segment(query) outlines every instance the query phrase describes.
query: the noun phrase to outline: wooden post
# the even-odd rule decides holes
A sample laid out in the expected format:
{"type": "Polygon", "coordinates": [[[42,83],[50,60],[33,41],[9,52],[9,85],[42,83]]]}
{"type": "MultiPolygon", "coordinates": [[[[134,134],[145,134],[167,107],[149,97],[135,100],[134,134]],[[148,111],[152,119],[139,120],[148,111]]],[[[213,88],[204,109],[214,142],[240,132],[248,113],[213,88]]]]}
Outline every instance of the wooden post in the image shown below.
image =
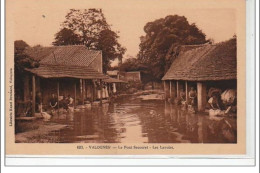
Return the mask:
{"type": "Polygon", "coordinates": [[[101,90],[101,94],[100,92],[101,96],[100,94],[101,100],[100,98],[102,104],[103,96],[103,84],[102,80],[100,80],[101,90]]]}
{"type": "Polygon", "coordinates": [[[166,100],[166,81],[165,80],[163,81],[164,87],[165,98],[166,100]]]}
{"type": "Polygon", "coordinates": [[[89,81],[85,80],[85,98],[88,99],[88,82],[89,81]]]}
{"type": "Polygon", "coordinates": [[[176,81],[176,85],[177,91],[176,89],[177,95],[178,99],[180,96],[180,92],[179,94],[180,90],[179,81],[176,81]]]}
{"type": "Polygon", "coordinates": [[[80,79],[80,94],[82,94],[82,79],[80,79]]]}
{"type": "Polygon", "coordinates": [[[85,97],[85,81],[86,80],[82,79],[82,105],[84,105],[85,97]]]}
{"type": "Polygon", "coordinates": [[[205,106],[207,102],[206,95],[207,97],[206,88],[206,84],[201,82],[197,82],[197,89],[198,95],[197,93],[198,105],[198,111],[203,111],[205,110],[205,106]]]}
{"type": "Polygon", "coordinates": [[[75,80],[74,87],[74,109],[76,106],[76,91],[77,93],[76,89],[77,90],[76,86],[76,82],[75,80]]]}
{"type": "Polygon", "coordinates": [[[180,93],[181,89],[183,92],[185,88],[186,87],[181,84],[181,81],[177,81],[176,83],[177,93],[177,97],[180,97],[180,93]]]}
{"type": "Polygon", "coordinates": [[[94,99],[95,89],[94,90],[95,86],[93,80],[92,81],[92,86],[91,84],[92,92],[92,102],[94,102],[95,98],[94,99]]]}
{"type": "Polygon", "coordinates": [[[112,95],[111,87],[111,83],[109,83],[108,86],[109,97],[113,96],[112,95]]]}
{"type": "Polygon", "coordinates": [[[169,84],[169,89],[170,90],[169,93],[170,91],[169,95],[171,99],[172,97],[172,83],[170,79],[169,84]]]}
{"type": "Polygon", "coordinates": [[[188,81],[185,81],[185,85],[186,97],[186,102],[188,103],[189,98],[188,93],[189,92],[188,89],[188,81]]]}
{"type": "Polygon", "coordinates": [[[35,79],[35,75],[33,75],[32,78],[32,116],[35,116],[35,104],[36,92],[35,79]]]}
{"type": "Polygon", "coordinates": [[[176,92],[176,89],[175,82],[171,80],[170,83],[170,97],[174,99],[176,97],[176,93],[175,95],[176,92]]]}
{"type": "Polygon", "coordinates": [[[169,98],[170,94],[169,96],[170,93],[169,88],[169,81],[164,81],[164,89],[165,95],[165,99],[169,98]]]}
{"type": "Polygon", "coordinates": [[[59,88],[59,79],[57,82],[57,102],[58,112],[58,116],[59,114],[59,95],[60,97],[59,88]]]}

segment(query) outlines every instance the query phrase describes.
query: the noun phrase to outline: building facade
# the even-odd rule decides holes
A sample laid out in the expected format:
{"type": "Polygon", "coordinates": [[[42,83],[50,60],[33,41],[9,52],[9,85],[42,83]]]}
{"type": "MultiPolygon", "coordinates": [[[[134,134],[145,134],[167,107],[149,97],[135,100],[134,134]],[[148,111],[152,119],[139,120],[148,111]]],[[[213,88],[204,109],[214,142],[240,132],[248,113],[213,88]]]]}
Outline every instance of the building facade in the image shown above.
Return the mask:
{"type": "Polygon", "coordinates": [[[103,80],[109,78],[102,73],[102,55],[101,51],[91,50],[82,45],[72,45],[70,46],[37,47],[26,50],[26,54],[40,63],[39,67],[30,69],[26,69],[27,73],[24,77],[24,102],[31,99],[32,105],[32,116],[35,112],[35,105],[37,101],[37,93],[41,93],[43,106],[47,108],[49,105],[49,100],[52,94],[55,94],[59,100],[70,95],[74,100],[74,106],[81,104],[85,104],[86,101],[92,102],[98,99],[102,101],[102,92],[98,93],[103,87],[103,80]]]}
{"type": "Polygon", "coordinates": [[[209,89],[213,87],[221,89],[222,91],[228,89],[237,89],[237,53],[236,38],[229,39],[230,40],[216,44],[190,45],[180,46],[178,54],[173,61],[171,66],[162,79],[164,82],[165,98],[176,98],[180,97],[180,92],[185,92],[186,101],[188,101],[188,92],[192,86],[197,92],[197,105],[199,111],[204,111],[207,103],[209,89]]]}

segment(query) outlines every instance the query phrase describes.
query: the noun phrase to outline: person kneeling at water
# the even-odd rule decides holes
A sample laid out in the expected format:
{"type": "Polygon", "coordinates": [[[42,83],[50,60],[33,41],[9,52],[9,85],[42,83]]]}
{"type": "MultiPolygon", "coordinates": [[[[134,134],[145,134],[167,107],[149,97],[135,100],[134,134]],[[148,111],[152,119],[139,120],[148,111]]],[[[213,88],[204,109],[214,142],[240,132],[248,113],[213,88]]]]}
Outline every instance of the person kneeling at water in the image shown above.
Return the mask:
{"type": "Polygon", "coordinates": [[[191,87],[191,88],[188,94],[189,98],[189,104],[193,106],[195,105],[195,101],[197,96],[197,93],[195,89],[193,88],[195,87],[191,87]]]}
{"type": "Polygon", "coordinates": [[[222,110],[223,106],[223,104],[221,100],[220,94],[218,93],[213,93],[211,98],[208,101],[209,104],[211,108],[210,107],[209,114],[211,116],[215,116],[219,115],[220,116],[224,116],[226,114],[230,111],[231,107],[229,107],[225,110],[222,110]]]}

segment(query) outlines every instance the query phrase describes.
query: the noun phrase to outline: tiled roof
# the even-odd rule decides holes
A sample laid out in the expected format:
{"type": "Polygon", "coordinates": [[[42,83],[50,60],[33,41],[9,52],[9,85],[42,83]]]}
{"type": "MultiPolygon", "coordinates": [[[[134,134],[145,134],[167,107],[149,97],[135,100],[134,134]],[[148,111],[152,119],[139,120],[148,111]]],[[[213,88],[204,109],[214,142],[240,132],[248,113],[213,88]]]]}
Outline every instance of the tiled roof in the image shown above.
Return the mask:
{"type": "Polygon", "coordinates": [[[230,39],[228,41],[212,45],[208,44],[192,46],[182,46],[178,55],[165,75],[161,80],[184,80],[195,81],[218,80],[229,80],[237,78],[237,54],[236,39],[230,39]]]}
{"type": "Polygon", "coordinates": [[[101,56],[101,51],[87,49],[84,45],[71,45],[67,46],[62,46],[42,47],[36,47],[30,48],[26,50],[26,53],[33,58],[40,61],[40,64],[62,65],[85,66],[89,66],[94,59],[101,56]]]}
{"type": "Polygon", "coordinates": [[[70,78],[89,79],[107,79],[108,77],[101,73],[89,67],[77,66],[73,66],[55,65],[46,64],[42,64],[37,68],[29,69],[25,69],[28,71],[35,74],[36,75],[45,78],[70,78]]]}

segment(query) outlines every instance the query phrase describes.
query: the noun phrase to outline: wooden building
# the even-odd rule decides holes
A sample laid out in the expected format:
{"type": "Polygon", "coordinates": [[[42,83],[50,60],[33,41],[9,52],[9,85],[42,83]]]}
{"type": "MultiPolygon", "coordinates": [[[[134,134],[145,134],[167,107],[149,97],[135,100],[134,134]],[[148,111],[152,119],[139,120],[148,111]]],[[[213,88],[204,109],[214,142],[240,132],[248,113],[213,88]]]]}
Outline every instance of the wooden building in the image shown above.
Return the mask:
{"type": "Polygon", "coordinates": [[[199,111],[203,111],[207,102],[208,97],[207,93],[210,87],[214,87],[219,88],[223,90],[231,88],[236,89],[237,85],[237,53],[236,38],[229,39],[230,40],[216,44],[192,45],[180,46],[178,52],[174,54],[177,55],[172,62],[171,66],[162,79],[164,82],[165,98],[175,98],[179,96],[181,90],[186,93],[186,102],[188,99],[188,93],[191,87],[194,87],[197,91],[197,103],[199,111]]]}
{"type": "MultiPolygon", "coordinates": [[[[75,45],[71,46],[63,46],[43,47],[39,47],[28,49],[26,52],[29,56],[39,61],[40,63],[39,68],[27,69],[28,74],[25,78],[24,83],[24,100],[32,99],[32,114],[36,113],[35,112],[35,103],[36,93],[40,92],[42,95],[43,106],[44,104],[48,108],[48,102],[51,94],[55,94],[59,99],[61,95],[62,96],[69,96],[74,97],[74,105],[79,104],[85,104],[85,101],[95,101],[97,98],[97,90],[101,88],[103,83],[102,80],[109,78],[102,73],[102,51],[88,50],[84,45],[75,45]]],[[[101,98],[102,100],[102,93],[101,98]]]]}

